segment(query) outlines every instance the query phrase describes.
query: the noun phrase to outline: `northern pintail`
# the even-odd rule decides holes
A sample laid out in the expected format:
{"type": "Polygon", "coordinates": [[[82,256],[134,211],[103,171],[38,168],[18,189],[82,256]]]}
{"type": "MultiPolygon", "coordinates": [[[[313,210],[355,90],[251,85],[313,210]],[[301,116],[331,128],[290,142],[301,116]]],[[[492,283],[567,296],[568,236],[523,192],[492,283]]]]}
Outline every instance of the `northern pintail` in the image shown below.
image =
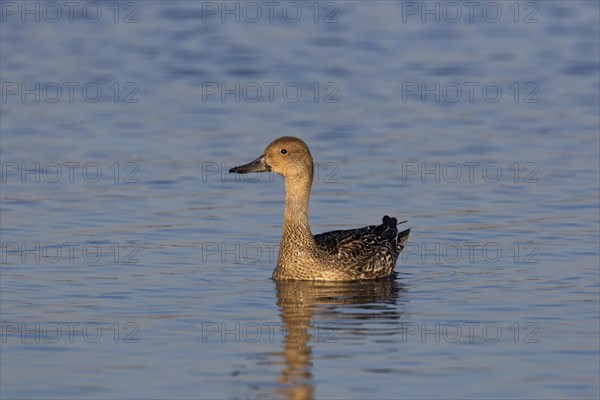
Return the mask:
{"type": "Polygon", "coordinates": [[[384,216],[381,224],[348,230],[339,230],[312,235],[308,222],[308,206],[313,176],[313,160],[307,145],[301,140],[295,137],[280,137],[267,146],[263,154],[253,162],[230,169],[229,173],[243,173],[272,171],[283,176],[285,181],[286,200],[281,241],[277,265],[271,277],[276,280],[350,281],[381,278],[390,275],[409,235],[410,228],[398,233],[397,219],[384,216]]]}

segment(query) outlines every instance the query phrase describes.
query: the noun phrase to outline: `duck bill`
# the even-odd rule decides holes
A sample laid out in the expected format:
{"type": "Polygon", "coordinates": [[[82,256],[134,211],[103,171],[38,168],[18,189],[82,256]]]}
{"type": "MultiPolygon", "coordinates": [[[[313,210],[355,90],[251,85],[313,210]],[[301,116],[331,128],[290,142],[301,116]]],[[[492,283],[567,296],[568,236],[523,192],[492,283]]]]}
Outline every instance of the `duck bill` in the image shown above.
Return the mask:
{"type": "Polygon", "coordinates": [[[253,161],[247,164],[232,168],[229,171],[229,173],[239,173],[241,174],[255,172],[264,172],[271,171],[271,167],[266,163],[266,159],[265,155],[261,155],[260,157],[253,161]]]}

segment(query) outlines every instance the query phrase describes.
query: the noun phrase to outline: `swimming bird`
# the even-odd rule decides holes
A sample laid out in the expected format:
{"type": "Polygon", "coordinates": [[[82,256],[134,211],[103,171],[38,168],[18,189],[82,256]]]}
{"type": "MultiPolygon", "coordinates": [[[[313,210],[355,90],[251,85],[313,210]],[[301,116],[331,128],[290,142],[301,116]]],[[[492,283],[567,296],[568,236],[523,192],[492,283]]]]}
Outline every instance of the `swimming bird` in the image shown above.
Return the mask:
{"type": "Polygon", "coordinates": [[[272,171],[283,176],[285,183],[286,198],[281,240],[277,265],[271,278],[277,280],[351,281],[382,278],[390,275],[410,233],[410,228],[398,233],[396,218],[384,216],[381,224],[346,230],[339,230],[313,235],[308,223],[308,206],[314,170],[313,159],[307,145],[299,138],[287,136],[278,138],[268,145],[262,155],[252,162],[229,169],[230,173],[243,173],[272,171]]]}

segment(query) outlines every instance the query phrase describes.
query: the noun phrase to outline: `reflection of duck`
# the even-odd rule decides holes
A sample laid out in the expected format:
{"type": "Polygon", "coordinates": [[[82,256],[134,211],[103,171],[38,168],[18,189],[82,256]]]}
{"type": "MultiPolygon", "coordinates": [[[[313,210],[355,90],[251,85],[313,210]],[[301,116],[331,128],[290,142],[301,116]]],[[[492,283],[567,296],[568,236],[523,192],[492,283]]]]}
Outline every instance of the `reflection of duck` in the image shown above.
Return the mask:
{"type": "Polygon", "coordinates": [[[282,355],[285,365],[276,381],[283,386],[278,390],[289,399],[309,399],[314,397],[314,387],[311,381],[312,356],[310,343],[336,341],[345,334],[354,335],[358,334],[349,321],[370,319],[400,320],[401,314],[396,308],[403,289],[392,277],[378,280],[355,282],[320,282],[283,280],[276,281],[277,297],[277,304],[280,308],[282,323],[285,333],[282,355]],[[324,322],[310,323],[313,318],[324,322]],[[361,312],[353,312],[346,307],[361,312]]]}
{"type": "Polygon", "coordinates": [[[270,144],[258,159],[248,164],[233,168],[229,172],[242,173],[272,171],[281,175],[285,178],[286,198],[282,235],[278,263],[273,275],[273,279],[337,281],[347,281],[382,278],[390,275],[409,235],[410,229],[398,233],[397,219],[384,216],[382,224],[369,226],[357,229],[332,231],[313,236],[308,223],[308,203],[313,177],[313,160],[307,145],[300,139],[293,137],[281,137],[270,144]]]}

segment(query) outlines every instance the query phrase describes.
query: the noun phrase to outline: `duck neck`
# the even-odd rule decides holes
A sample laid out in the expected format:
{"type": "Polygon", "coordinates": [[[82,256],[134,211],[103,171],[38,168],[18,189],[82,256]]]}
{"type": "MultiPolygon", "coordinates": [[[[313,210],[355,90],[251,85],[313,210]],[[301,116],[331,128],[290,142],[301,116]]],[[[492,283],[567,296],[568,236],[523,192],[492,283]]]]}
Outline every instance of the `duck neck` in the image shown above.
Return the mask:
{"type": "Polygon", "coordinates": [[[294,236],[294,239],[300,239],[304,240],[309,237],[312,242],[312,234],[308,222],[308,205],[313,175],[311,167],[310,174],[288,178],[286,178],[285,184],[286,198],[283,227],[283,239],[293,239],[286,234],[294,236]]]}

